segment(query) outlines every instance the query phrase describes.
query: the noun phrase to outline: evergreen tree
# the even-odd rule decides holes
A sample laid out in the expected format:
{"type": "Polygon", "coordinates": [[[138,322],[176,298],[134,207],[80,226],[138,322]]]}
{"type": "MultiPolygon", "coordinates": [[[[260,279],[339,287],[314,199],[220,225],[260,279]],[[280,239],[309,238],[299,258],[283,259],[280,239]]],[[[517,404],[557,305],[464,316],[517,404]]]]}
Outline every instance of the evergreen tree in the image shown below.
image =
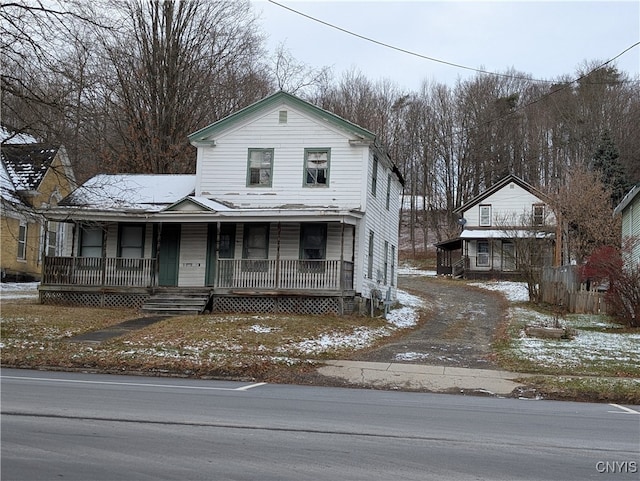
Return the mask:
{"type": "Polygon", "coordinates": [[[620,163],[618,150],[614,143],[608,130],[605,130],[602,135],[598,146],[593,156],[593,168],[600,173],[601,179],[603,183],[611,193],[612,206],[614,207],[618,204],[630,187],[630,183],[625,174],[621,163],[620,163]]]}

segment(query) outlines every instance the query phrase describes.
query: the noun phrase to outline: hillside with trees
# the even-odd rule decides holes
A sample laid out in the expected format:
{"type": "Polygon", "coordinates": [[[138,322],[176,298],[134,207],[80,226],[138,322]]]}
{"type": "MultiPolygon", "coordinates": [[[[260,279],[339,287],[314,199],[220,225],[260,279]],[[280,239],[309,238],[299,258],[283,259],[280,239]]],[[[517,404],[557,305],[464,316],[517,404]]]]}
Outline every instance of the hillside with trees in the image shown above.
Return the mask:
{"type": "Polygon", "coordinates": [[[65,145],[80,182],[99,172],[187,173],[195,170],[195,149],[188,144],[187,135],[282,88],[375,132],[405,177],[407,233],[412,253],[425,251],[431,242],[453,237],[459,228],[453,209],[508,174],[515,174],[558,200],[576,231],[596,238],[580,239],[579,256],[586,257],[593,248],[611,242],[611,209],[629,187],[640,181],[640,81],[618,70],[613,62],[596,60],[561,78],[542,80],[512,69],[495,75],[482,73],[452,85],[425,81],[420,91],[407,91],[384,79],[368,79],[355,69],[335,79],[328,68],[298,63],[283,47],[270,56],[258,21],[248,1],[175,1],[109,0],[93,2],[46,2],[24,0],[0,5],[0,50],[3,124],[46,141],[65,145]],[[586,207],[588,223],[599,217],[594,229],[583,229],[586,207]]]}

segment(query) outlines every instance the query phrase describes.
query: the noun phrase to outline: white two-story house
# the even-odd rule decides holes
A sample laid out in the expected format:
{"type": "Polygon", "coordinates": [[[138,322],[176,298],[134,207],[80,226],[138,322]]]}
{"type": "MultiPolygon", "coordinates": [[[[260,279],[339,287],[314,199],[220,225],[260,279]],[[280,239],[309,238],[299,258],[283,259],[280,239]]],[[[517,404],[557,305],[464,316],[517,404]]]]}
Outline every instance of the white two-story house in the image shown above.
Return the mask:
{"type": "Polygon", "coordinates": [[[460,216],[461,233],[458,237],[436,244],[437,252],[437,270],[438,274],[469,278],[496,277],[519,277],[521,265],[535,263],[541,265],[552,265],[555,248],[554,243],[556,222],[546,195],[517,176],[509,175],[478,195],[457,208],[454,212],[460,216]],[[530,258],[532,249],[517,249],[526,242],[529,246],[537,244],[535,259],[520,259],[525,250],[530,258]]]}
{"type": "Polygon", "coordinates": [[[346,313],[382,296],[396,297],[398,246],[399,202],[403,179],[389,157],[379,146],[373,133],[286,92],[278,92],[188,136],[197,151],[196,175],[101,175],[94,177],[48,212],[49,217],[74,224],[75,229],[64,256],[47,258],[40,292],[41,302],[121,306],[145,306],[151,310],[180,304],[179,297],[198,297],[198,310],[326,313],[346,313]]]}

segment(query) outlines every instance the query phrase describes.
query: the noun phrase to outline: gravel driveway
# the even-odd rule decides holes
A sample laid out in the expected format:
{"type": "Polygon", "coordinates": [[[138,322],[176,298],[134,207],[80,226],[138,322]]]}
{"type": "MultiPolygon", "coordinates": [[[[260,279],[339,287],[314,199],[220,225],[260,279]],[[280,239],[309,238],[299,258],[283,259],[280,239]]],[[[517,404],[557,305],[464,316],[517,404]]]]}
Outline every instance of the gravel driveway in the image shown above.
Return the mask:
{"type": "Polygon", "coordinates": [[[405,335],[377,348],[357,353],[352,360],[383,362],[396,362],[489,369],[498,368],[490,360],[491,346],[496,329],[506,314],[507,302],[501,294],[467,286],[463,282],[420,276],[399,276],[398,288],[424,299],[427,312],[420,326],[405,335]]]}

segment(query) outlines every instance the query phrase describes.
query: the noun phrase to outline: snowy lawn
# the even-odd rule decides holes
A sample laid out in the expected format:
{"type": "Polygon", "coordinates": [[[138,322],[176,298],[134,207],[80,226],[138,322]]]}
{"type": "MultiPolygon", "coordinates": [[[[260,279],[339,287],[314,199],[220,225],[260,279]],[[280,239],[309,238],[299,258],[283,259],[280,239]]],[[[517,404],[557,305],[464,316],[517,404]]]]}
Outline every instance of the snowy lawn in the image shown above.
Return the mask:
{"type": "MultiPolygon", "coordinates": [[[[105,310],[43,306],[18,296],[7,298],[4,293],[21,291],[21,288],[3,289],[3,308],[0,317],[2,329],[2,361],[9,364],[26,366],[55,365],[70,367],[120,368],[124,370],[179,371],[213,375],[259,375],[273,366],[292,365],[306,365],[324,359],[347,356],[355,350],[368,347],[417,324],[422,303],[420,299],[402,291],[398,293],[399,304],[389,311],[387,317],[339,316],[318,316],[226,314],[175,317],[148,327],[96,345],[66,342],[72,336],[139,316],[135,311],[105,310]]],[[[30,290],[23,287],[24,294],[30,290]]]]}
{"type": "Polygon", "coordinates": [[[625,330],[621,325],[613,323],[606,316],[600,315],[570,314],[559,318],[548,312],[538,311],[526,304],[528,300],[528,293],[525,283],[499,281],[501,282],[472,283],[474,286],[502,292],[508,300],[513,303],[509,311],[509,323],[504,337],[496,344],[501,359],[507,367],[517,371],[551,374],[640,377],[640,330],[625,330]],[[553,327],[557,324],[569,333],[568,339],[546,339],[529,336],[525,331],[526,326],[543,327],[553,327]]]}

